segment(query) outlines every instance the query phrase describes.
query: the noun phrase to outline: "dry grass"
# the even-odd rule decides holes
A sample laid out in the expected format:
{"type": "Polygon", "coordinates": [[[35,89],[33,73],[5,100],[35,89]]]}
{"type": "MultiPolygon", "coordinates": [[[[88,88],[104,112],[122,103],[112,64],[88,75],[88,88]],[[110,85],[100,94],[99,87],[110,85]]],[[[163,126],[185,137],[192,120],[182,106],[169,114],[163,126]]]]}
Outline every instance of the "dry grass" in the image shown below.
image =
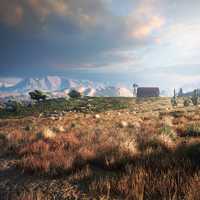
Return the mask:
{"type": "MultiPolygon", "coordinates": [[[[146,102],[139,102],[138,107],[146,106],[147,112],[144,111],[136,113],[129,110],[119,111],[111,111],[99,114],[99,118],[92,114],[83,115],[85,114],[70,113],[58,122],[47,118],[38,119],[34,118],[30,118],[18,120],[5,120],[0,122],[0,144],[5,147],[1,154],[13,156],[16,160],[11,166],[17,182],[13,182],[13,177],[7,180],[7,184],[3,183],[6,175],[0,176],[0,194],[3,199],[26,199],[30,200],[51,199],[131,199],[135,200],[168,199],[174,200],[179,199],[184,199],[188,200],[199,199],[200,183],[200,156],[199,120],[197,117],[198,110],[187,112],[172,110],[166,111],[164,108],[169,106],[166,99],[159,104],[157,109],[154,101],[146,102]],[[10,188],[8,191],[3,189],[7,187],[9,182],[10,188]],[[25,127],[29,126],[33,127],[34,123],[34,128],[28,129],[25,127]],[[155,114],[157,110],[162,114],[155,114]],[[20,179],[16,174],[21,174],[20,179]],[[156,111],[148,111],[153,109],[156,111]]],[[[0,172],[6,173],[6,169],[10,169],[10,165],[0,167],[0,172]]]]}

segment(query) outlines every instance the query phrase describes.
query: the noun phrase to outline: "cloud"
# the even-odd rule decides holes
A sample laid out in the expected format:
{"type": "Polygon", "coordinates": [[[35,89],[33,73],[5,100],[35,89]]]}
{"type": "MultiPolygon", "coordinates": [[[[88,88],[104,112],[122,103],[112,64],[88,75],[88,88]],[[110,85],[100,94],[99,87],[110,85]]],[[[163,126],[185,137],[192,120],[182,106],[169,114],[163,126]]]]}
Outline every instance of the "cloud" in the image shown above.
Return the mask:
{"type": "MultiPolygon", "coordinates": [[[[163,29],[160,33],[158,37],[155,38],[156,45],[150,47],[145,59],[144,60],[144,64],[148,62],[148,60],[151,60],[151,64],[150,62],[149,65],[159,66],[160,68],[162,67],[171,66],[175,66],[182,65],[180,66],[189,65],[195,65],[196,67],[196,64],[200,63],[199,56],[200,41],[199,37],[200,31],[200,27],[198,23],[192,22],[188,22],[182,23],[178,22],[174,22],[174,23],[169,25],[163,29]]],[[[181,70],[184,71],[184,69],[181,70]]]]}
{"type": "Polygon", "coordinates": [[[54,17],[60,18],[68,21],[72,21],[78,25],[83,27],[88,26],[95,26],[99,24],[104,22],[105,17],[109,14],[106,9],[105,4],[103,0],[92,0],[94,1],[86,0],[83,1],[79,0],[58,0],[54,1],[50,0],[13,0],[11,1],[3,0],[3,2],[0,2],[1,11],[0,20],[7,24],[12,25],[18,25],[21,23],[29,22],[34,23],[32,22],[39,23],[51,23],[50,20],[54,17]]]}
{"type": "Polygon", "coordinates": [[[150,36],[154,31],[158,31],[165,23],[165,18],[163,15],[162,17],[161,6],[156,0],[142,0],[137,6],[128,17],[127,20],[127,25],[129,28],[129,32],[128,30],[129,37],[137,39],[144,39],[150,36]]]}
{"type": "Polygon", "coordinates": [[[0,4],[0,20],[5,23],[11,26],[19,24],[22,22],[24,14],[24,10],[22,6],[17,0],[13,0],[11,4],[9,1],[4,1],[1,3],[0,4]]]}
{"type": "MultiPolygon", "coordinates": [[[[43,73],[60,73],[71,70],[84,70],[88,73],[92,70],[103,71],[111,74],[115,72],[120,74],[124,71],[125,76],[133,77],[138,80],[140,78],[144,82],[149,78],[141,76],[137,76],[134,74],[146,73],[146,69],[153,72],[147,74],[152,80],[159,79],[159,73],[165,67],[186,63],[189,67],[192,63],[200,64],[199,55],[200,41],[199,39],[200,29],[198,24],[200,3],[195,0],[190,1],[182,0],[167,0],[163,1],[157,0],[56,0],[2,0],[0,3],[0,24],[1,28],[0,32],[2,40],[0,60],[0,73],[13,70],[17,74],[20,68],[22,73],[38,73],[39,71],[43,73]],[[153,69],[158,66],[157,70],[153,69]]],[[[197,67],[191,70],[195,71],[197,67]]]]}
{"type": "Polygon", "coordinates": [[[155,0],[143,0],[138,3],[133,3],[137,1],[126,0],[124,4],[127,2],[134,7],[132,13],[127,13],[127,15],[120,16],[120,13],[117,15],[110,7],[114,6],[114,1],[102,0],[83,0],[58,0],[54,1],[50,0],[16,0],[8,1],[4,0],[4,1],[0,3],[1,10],[0,20],[7,24],[12,25],[18,25],[23,23],[27,26],[31,23],[31,27],[40,26],[44,26],[44,24],[49,26],[53,26],[53,25],[57,28],[55,24],[58,20],[63,21],[67,25],[69,22],[74,25],[84,29],[95,28],[101,27],[104,31],[113,29],[117,27],[122,32],[128,30],[130,35],[136,38],[140,38],[148,36],[152,31],[161,27],[164,23],[164,18],[158,14],[155,14],[158,6],[155,0]]]}
{"type": "Polygon", "coordinates": [[[131,33],[130,31],[130,36],[135,38],[142,39],[147,37],[154,31],[162,27],[164,23],[164,19],[163,17],[153,16],[145,23],[142,23],[137,26],[131,33]]]}

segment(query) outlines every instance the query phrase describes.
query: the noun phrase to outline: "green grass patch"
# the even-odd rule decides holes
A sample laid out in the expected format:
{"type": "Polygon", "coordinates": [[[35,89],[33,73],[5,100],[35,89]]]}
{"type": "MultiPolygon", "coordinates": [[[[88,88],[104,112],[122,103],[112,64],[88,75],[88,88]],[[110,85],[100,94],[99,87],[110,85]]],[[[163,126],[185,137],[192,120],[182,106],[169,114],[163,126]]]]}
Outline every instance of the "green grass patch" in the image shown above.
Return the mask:
{"type": "Polygon", "coordinates": [[[159,134],[162,135],[162,134],[165,135],[169,136],[172,140],[175,140],[176,138],[176,134],[172,128],[173,127],[167,126],[169,125],[166,125],[162,126],[159,130],[159,134]]]}
{"type": "Polygon", "coordinates": [[[102,112],[110,110],[116,110],[128,108],[130,100],[131,102],[133,98],[109,97],[84,97],[82,98],[74,98],[68,99],[60,98],[56,99],[46,100],[42,102],[35,103],[34,105],[27,107],[29,106],[24,106],[22,105],[18,106],[17,110],[12,112],[4,110],[0,112],[0,118],[1,118],[24,117],[33,115],[37,116],[41,113],[48,113],[56,111],[58,112],[63,111],[70,112],[68,111],[73,111],[87,113],[93,113],[102,112]]]}

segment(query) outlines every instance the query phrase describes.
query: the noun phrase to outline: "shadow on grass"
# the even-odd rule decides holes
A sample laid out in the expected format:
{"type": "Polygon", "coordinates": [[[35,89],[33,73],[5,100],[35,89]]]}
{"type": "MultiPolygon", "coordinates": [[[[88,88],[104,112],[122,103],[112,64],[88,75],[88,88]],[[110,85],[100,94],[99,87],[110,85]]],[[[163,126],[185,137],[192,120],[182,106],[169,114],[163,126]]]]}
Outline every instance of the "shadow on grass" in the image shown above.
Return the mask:
{"type": "MultiPolygon", "coordinates": [[[[116,162],[109,166],[104,163],[101,156],[89,162],[90,166],[93,171],[92,176],[83,178],[79,182],[80,188],[84,188],[84,191],[90,195],[95,195],[96,199],[100,196],[107,196],[109,192],[109,199],[115,199],[115,197],[119,197],[123,199],[194,199],[198,199],[200,194],[200,184],[197,183],[200,181],[200,143],[197,143],[189,145],[179,145],[176,149],[172,150],[169,149],[164,145],[160,143],[153,147],[159,150],[147,155],[141,155],[132,157],[127,155],[127,157],[116,162]]],[[[146,147],[142,147],[142,149],[152,147],[152,144],[146,144],[146,147]]],[[[110,155],[113,153],[108,151],[107,154],[110,155]]]]}
{"type": "MultiPolygon", "coordinates": [[[[138,148],[141,153],[133,155],[129,152],[121,152],[118,147],[108,148],[103,151],[98,153],[96,157],[84,161],[77,159],[72,167],[66,170],[60,168],[56,169],[51,169],[49,173],[24,173],[20,179],[19,175],[22,171],[16,170],[13,176],[9,178],[10,189],[14,192],[20,191],[16,188],[23,188],[22,186],[26,183],[27,177],[31,177],[31,181],[40,180],[57,180],[64,179],[68,180],[72,185],[76,185],[81,192],[87,194],[88,198],[93,198],[100,199],[100,197],[110,199],[163,199],[198,199],[200,194],[200,184],[198,184],[200,180],[200,143],[186,144],[181,144],[174,148],[169,148],[161,142],[157,141],[151,142],[143,140],[138,140],[138,148]],[[15,185],[17,185],[15,189],[11,189],[15,185]],[[89,174],[86,169],[86,168],[89,168],[89,174]],[[54,174],[51,170],[56,171],[54,174]]],[[[0,195],[6,192],[0,189],[0,195]]],[[[63,196],[59,199],[65,199],[63,196]]],[[[1,173],[6,174],[6,171],[1,173]]]]}

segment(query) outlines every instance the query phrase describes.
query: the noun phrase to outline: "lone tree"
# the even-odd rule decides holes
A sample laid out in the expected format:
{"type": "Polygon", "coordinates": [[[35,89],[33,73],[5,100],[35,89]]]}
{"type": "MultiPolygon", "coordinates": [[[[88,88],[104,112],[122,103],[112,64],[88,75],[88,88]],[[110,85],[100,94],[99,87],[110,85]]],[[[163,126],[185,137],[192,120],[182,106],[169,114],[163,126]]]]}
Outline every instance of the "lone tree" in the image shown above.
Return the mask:
{"type": "Polygon", "coordinates": [[[38,101],[38,102],[42,100],[43,102],[47,97],[48,96],[41,91],[37,90],[34,91],[29,93],[29,94],[31,98],[32,99],[38,101]]]}
{"type": "Polygon", "coordinates": [[[74,89],[72,89],[68,94],[70,98],[80,98],[81,97],[81,93],[77,91],[74,89]]]}

